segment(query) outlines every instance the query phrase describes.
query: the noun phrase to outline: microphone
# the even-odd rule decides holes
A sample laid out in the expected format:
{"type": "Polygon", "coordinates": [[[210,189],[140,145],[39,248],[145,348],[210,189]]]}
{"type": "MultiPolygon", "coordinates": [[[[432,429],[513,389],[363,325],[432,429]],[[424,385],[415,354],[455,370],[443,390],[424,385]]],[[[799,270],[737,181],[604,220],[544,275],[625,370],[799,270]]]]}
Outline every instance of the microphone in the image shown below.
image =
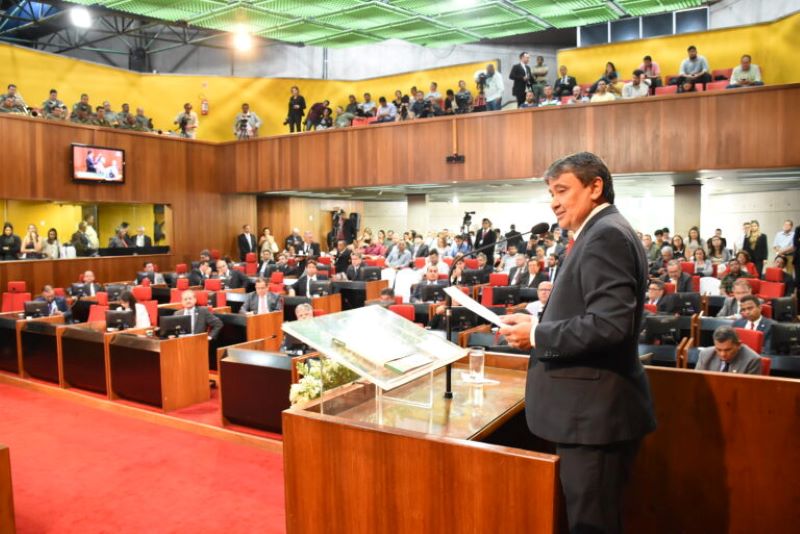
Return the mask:
{"type": "Polygon", "coordinates": [[[531,228],[530,235],[538,235],[543,234],[548,232],[550,228],[549,224],[545,222],[540,222],[531,228]]]}

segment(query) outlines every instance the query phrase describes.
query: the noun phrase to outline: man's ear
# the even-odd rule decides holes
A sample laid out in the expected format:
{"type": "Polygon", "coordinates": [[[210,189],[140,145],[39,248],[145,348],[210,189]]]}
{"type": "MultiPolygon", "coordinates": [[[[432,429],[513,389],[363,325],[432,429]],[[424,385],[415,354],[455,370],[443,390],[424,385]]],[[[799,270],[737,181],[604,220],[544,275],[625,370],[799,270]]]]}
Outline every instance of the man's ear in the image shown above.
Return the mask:
{"type": "Polygon", "coordinates": [[[592,190],[591,195],[591,200],[596,201],[602,198],[604,186],[602,178],[596,177],[594,181],[592,182],[591,186],[592,190]]]}

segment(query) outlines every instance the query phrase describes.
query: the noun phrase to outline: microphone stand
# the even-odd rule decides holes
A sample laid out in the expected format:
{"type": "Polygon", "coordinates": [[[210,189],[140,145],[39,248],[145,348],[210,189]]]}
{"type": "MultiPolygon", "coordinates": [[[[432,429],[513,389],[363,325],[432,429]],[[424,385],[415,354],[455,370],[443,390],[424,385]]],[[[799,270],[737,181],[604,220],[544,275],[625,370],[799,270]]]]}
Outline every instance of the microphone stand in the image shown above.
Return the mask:
{"type": "MultiPolygon", "coordinates": [[[[447,341],[451,341],[453,332],[452,315],[452,298],[446,294],[445,299],[445,328],[447,341]]],[[[503,235],[499,240],[472,250],[465,254],[461,255],[461,258],[467,258],[494,247],[500,242],[506,242],[510,239],[503,235]]],[[[452,364],[447,364],[446,369],[446,379],[444,399],[453,399],[452,384],[452,364]]],[[[527,232],[522,233],[516,238],[521,238],[528,235],[540,235],[550,229],[548,224],[546,230],[538,232],[534,232],[542,223],[533,227],[527,232]]],[[[453,258],[459,258],[458,254],[453,258]]]]}

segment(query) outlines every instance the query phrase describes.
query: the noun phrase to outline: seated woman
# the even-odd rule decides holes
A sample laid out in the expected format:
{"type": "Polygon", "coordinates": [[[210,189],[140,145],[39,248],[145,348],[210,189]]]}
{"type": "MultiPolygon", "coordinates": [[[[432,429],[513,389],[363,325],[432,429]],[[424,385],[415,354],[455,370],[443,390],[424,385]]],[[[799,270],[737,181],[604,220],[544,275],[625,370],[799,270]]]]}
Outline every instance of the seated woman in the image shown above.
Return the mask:
{"type": "Polygon", "coordinates": [[[707,259],[705,251],[701,248],[697,248],[694,252],[693,260],[695,265],[695,275],[702,277],[709,277],[713,275],[713,269],[711,261],[707,259]]]}
{"type": "Polygon", "coordinates": [[[120,296],[120,307],[117,309],[126,310],[134,309],[135,313],[135,328],[149,328],[151,325],[150,318],[146,308],[143,304],[137,302],[136,299],[130,291],[124,291],[120,296]]]}
{"type": "Polygon", "coordinates": [[[596,92],[598,83],[603,80],[607,84],[611,83],[612,78],[615,82],[618,77],[617,70],[613,62],[607,62],[604,72],[598,80],[590,87],[589,92],[590,96],[596,92]]]}

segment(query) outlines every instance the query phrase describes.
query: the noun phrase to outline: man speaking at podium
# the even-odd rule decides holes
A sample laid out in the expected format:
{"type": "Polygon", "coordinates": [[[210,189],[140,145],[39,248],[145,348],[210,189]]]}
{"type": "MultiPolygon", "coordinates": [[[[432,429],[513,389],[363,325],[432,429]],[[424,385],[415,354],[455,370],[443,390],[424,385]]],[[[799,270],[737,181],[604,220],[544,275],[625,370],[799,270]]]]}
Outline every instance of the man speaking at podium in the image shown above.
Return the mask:
{"type": "Polygon", "coordinates": [[[500,330],[512,346],[531,350],[526,389],[526,420],[532,433],[556,444],[556,452],[560,457],[560,478],[571,533],[622,533],[621,508],[622,492],[643,436],[656,427],[648,381],[638,357],[637,340],[641,325],[647,276],[647,261],[644,249],[631,226],[615,207],[612,176],[603,161],[593,154],[584,152],[568,156],[552,164],[544,177],[552,197],[551,206],[560,227],[575,232],[575,242],[565,259],[539,323],[534,316],[518,314],[502,317],[507,325],[500,330]]]}

